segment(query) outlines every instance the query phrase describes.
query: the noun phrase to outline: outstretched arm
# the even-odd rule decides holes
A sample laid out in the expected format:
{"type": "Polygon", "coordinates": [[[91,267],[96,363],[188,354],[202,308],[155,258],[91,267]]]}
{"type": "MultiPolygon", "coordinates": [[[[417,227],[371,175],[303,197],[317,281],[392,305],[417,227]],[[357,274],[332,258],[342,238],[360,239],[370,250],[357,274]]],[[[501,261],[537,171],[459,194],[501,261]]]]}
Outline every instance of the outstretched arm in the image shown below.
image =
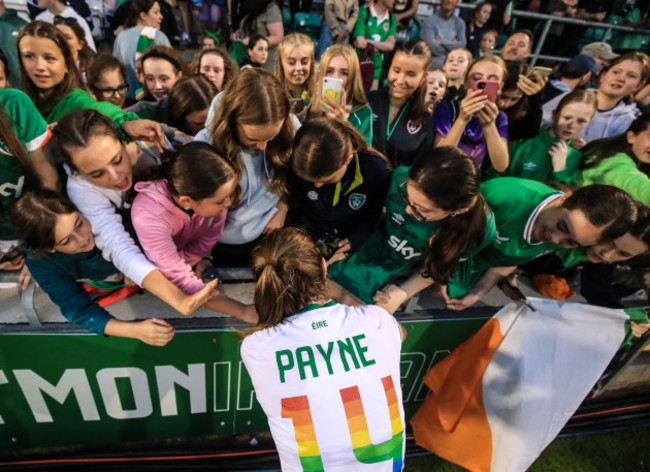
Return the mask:
{"type": "Polygon", "coordinates": [[[476,284],[474,287],[472,287],[466,295],[460,298],[450,300],[448,306],[451,309],[460,311],[472,305],[481,299],[503,278],[511,274],[516,269],[516,265],[511,267],[493,267],[487,270],[476,284]]]}
{"type": "Polygon", "coordinates": [[[113,336],[137,339],[147,344],[155,346],[164,346],[173,338],[175,331],[171,325],[162,319],[153,318],[137,322],[118,320],[114,318],[108,321],[104,329],[104,334],[108,336],[113,336]]]}
{"type": "Polygon", "coordinates": [[[421,273],[417,273],[398,286],[391,284],[378,291],[373,298],[375,304],[383,308],[391,314],[395,312],[400,305],[413,296],[434,283],[433,278],[425,277],[421,273]]]}

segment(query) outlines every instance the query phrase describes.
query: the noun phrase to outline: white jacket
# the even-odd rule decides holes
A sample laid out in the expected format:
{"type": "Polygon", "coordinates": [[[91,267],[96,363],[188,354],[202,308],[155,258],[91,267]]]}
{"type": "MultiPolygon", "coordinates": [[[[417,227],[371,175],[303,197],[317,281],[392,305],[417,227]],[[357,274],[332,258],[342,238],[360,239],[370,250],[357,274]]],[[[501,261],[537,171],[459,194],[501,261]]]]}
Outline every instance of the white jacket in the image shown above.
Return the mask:
{"type": "Polygon", "coordinates": [[[640,112],[635,104],[626,104],[621,100],[614,108],[604,111],[598,110],[591,122],[585,127],[578,137],[583,139],[588,143],[597,139],[615,136],[627,131],[630,125],[640,112]]]}
{"type": "Polygon", "coordinates": [[[158,269],[144,255],[124,227],[121,215],[116,212],[116,208],[123,208],[124,193],[94,185],[77,173],[70,173],[69,167],[65,166],[68,173],[67,191],[70,198],[89,221],[95,238],[95,244],[102,252],[103,257],[114,264],[117,269],[138,285],[142,287],[142,281],[152,271],[158,269]]]}

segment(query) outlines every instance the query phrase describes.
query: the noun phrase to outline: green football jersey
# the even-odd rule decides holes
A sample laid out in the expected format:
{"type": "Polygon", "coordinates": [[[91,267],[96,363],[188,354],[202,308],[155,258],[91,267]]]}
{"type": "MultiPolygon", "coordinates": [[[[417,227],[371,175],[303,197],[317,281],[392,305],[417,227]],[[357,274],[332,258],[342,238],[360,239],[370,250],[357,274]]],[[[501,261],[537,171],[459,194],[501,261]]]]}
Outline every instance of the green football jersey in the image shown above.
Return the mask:
{"type": "MultiPolygon", "coordinates": [[[[390,36],[396,36],[397,23],[394,15],[388,10],[380,19],[377,15],[373,6],[368,7],[361,7],[352,37],[360,36],[372,41],[377,42],[384,41],[390,36]]],[[[379,79],[382,69],[383,53],[375,49],[374,56],[375,67],[374,74],[374,79],[379,79]]],[[[358,50],[359,58],[361,58],[362,50],[358,50]]]]}
{"type": "MultiPolygon", "coordinates": [[[[50,135],[45,121],[27,95],[19,90],[4,88],[0,88],[0,102],[4,106],[4,111],[16,135],[26,151],[31,152],[41,148],[48,142],[50,135]]],[[[19,162],[9,151],[5,144],[0,141],[0,173],[2,177],[0,181],[0,206],[4,215],[0,220],[0,240],[12,240],[19,238],[10,223],[9,218],[10,211],[17,198],[23,193],[25,184],[25,173],[19,162]]]]}
{"type": "Polygon", "coordinates": [[[408,167],[397,167],[393,173],[385,200],[386,218],[380,227],[372,233],[356,252],[347,258],[330,266],[328,273],[329,277],[367,303],[373,303],[372,298],[375,293],[390,281],[419,262],[423,261],[431,238],[440,230],[440,221],[422,222],[406,212],[406,205],[397,188],[407,180],[408,167]]]}
{"type": "MultiPolygon", "coordinates": [[[[442,221],[420,221],[406,211],[406,204],[400,193],[399,187],[405,183],[408,177],[408,167],[397,167],[393,173],[385,201],[386,217],[381,227],[376,230],[353,255],[331,266],[328,275],[333,280],[367,303],[373,303],[372,297],[376,292],[398,276],[424,260],[431,241],[441,231],[442,221]]],[[[492,213],[488,212],[485,235],[479,244],[472,244],[464,254],[465,258],[470,258],[491,243],[496,235],[496,227],[492,213]]]]}
{"type": "Polygon", "coordinates": [[[506,267],[520,265],[546,253],[556,250],[559,246],[549,243],[531,243],[533,228],[538,216],[548,203],[561,196],[562,192],[553,189],[539,182],[513,177],[501,177],[484,182],[481,186],[481,192],[492,210],[496,221],[496,237],[487,247],[470,259],[462,262],[455,277],[448,284],[448,297],[457,298],[465,294],[490,267],[506,267]]]}

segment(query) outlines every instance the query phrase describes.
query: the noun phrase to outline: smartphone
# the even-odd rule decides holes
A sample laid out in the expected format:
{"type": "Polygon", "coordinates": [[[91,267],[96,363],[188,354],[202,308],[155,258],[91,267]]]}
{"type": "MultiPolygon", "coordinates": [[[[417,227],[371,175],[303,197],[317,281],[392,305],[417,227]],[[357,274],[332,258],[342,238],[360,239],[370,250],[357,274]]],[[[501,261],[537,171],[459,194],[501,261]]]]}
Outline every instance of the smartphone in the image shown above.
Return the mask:
{"type": "Polygon", "coordinates": [[[208,283],[218,278],[218,276],[219,272],[217,268],[213,267],[207,267],[203,272],[201,278],[204,283],[208,283]]]}
{"type": "Polygon", "coordinates": [[[339,248],[339,244],[341,240],[341,238],[327,232],[317,240],[316,243],[325,259],[329,259],[339,248]]]}
{"type": "MultiPolygon", "coordinates": [[[[321,98],[324,102],[327,95],[329,97],[339,105],[341,104],[341,93],[343,86],[343,80],[338,78],[328,77],[323,77],[322,87],[321,98]]],[[[324,112],[328,110],[323,109],[324,112]]]]}
{"type": "Polygon", "coordinates": [[[4,263],[7,262],[12,261],[27,254],[27,247],[23,245],[19,245],[4,254],[0,259],[0,263],[4,263]]]}
{"type": "Polygon", "coordinates": [[[290,109],[291,113],[296,114],[300,113],[303,110],[304,106],[303,99],[301,98],[291,98],[289,99],[290,103],[290,109]]]}
{"type": "Polygon", "coordinates": [[[537,72],[544,78],[548,77],[552,72],[552,68],[536,66],[529,71],[528,76],[530,78],[534,80],[533,77],[534,72],[537,72]]]}
{"type": "Polygon", "coordinates": [[[499,80],[479,80],[476,85],[476,90],[482,91],[488,98],[489,102],[495,103],[497,96],[500,84],[499,80]]]}

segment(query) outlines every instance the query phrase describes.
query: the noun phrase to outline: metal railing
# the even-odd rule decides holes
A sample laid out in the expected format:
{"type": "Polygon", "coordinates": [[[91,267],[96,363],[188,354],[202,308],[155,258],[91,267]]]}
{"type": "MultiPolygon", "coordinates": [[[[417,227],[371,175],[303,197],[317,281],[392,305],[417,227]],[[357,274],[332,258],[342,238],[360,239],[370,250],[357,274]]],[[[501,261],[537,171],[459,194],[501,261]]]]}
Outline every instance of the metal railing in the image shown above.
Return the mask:
{"type": "MultiPolygon", "coordinates": [[[[534,50],[529,57],[531,65],[535,65],[538,60],[553,60],[566,62],[571,58],[567,57],[542,55],[541,52],[549,31],[553,23],[559,23],[575,25],[596,29],[600,29],[605,31],[603,38],[607,38],[613,31],[618,31],[644,35],[650,35],[650,30],[607,23],[560,17],[547,14],[530,12],[523,10],[513,10],[512,15],[513,18],[522,18],[538,20],[545,22],[541,32],[535,40],[534,50]]],[[[461,9],[473,10],[477,4],[470,4],[460,3],[456,6],[461,9]]],[[[429,1],[425,0],[420,2],[420,5],[428,5],[439,6],[441,1],[429,1]]],[[[424,15],[418,15],[422,18],[424,15]]]]}

